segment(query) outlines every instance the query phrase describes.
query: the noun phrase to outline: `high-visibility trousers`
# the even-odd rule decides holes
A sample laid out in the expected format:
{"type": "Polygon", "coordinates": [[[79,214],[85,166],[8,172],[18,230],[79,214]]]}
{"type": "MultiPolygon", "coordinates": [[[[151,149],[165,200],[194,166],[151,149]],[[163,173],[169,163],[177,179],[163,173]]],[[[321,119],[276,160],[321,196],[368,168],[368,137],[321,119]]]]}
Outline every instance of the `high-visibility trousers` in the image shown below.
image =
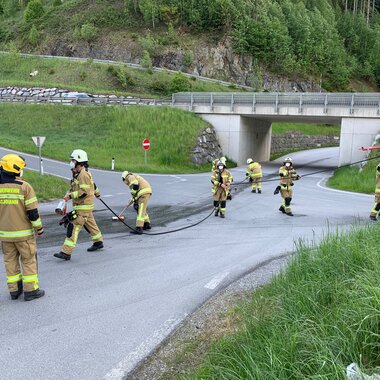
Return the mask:
{"type": "Polygon", "coordinates": [[[255,189],[261,190],[262,188],[262,176],[257,176],[255,177],[251,175],[252,183],[252,190],[257,190],[255,189]]]}
{"type": "Polygon", "coordinates": [[[12,242],[2,242],[2,247],[7,279],[8,288],[10,292],[14,292],[18,291],[18,283],[22,281],[23,285],[24,291],[28,292],[33,291],[39,288],[37,269],[36,244],[37,243],[34,237],[24,241],[12,242]]]}
{"type": "Polygon", "coordinates": [[[377,217],[379,213],[380,209],[380,193],[376,193],[375,196],[375,203],[372,208],[371,210],[371,214],[369,215],[377,217]]]}
{"type": "Polygon", "coordinates": [[[66,238],[62,247],[60,250],[68,255],[71,255],[77,243],[79,233],[83,227],[91,236],[93,242],[97,242],[104,241],[100,230],[96,222],[92,211],[77,211],[77,218],[70,222],[67,228],[66,238]]]}
{"type": "Polygon", "coordinates": [[[145,222],[150,223],[150,221],[149,216],[147,212],[147,208],[151,195],[152,194],[145,194],[141,196],[137,199],[138,204],[138,208],[136,222],[136,227],[143,227],[145,222]]]}
{"type": "Polygon", "coordinates": [[[285,186],[281,185],[280,193],[282,198],[282,205],[281,205],[284,209],[286,213],[290,213],[292,211],[291,209],[290,202],[292,198],[292,195],[293,191],[291,187],[292,186],[285,186]]]}

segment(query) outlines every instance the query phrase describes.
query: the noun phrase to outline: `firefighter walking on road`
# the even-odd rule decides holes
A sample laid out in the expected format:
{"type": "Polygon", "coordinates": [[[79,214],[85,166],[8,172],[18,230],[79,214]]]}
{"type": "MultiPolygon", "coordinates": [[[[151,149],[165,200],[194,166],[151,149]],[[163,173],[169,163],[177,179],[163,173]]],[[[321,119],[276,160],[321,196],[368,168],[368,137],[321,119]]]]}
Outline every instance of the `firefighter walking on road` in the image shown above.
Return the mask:
{"type": "Polygon", "coordinates": [[[259,194],[261,193],[262,189],[262,171],[261,166],[258,162],[254,162],[252,158],[250,158],[246,161],[248,165],[246,173],[246,178],[250,178],[249,179],[252,184],[252,188],[251,192],[256,194],[256,189],[259,194]]]}
{"type": "Polygon", "coordinates": [[[137,234],[142,234],[144,230],[150,230],[151,226],[149,216],[147,212],[147,208],[150,198],[152,194],[152,189],[148,181],[139,175],[126,171],[122,172],[122,180],[130,189],[132,197],[129,203],[130,204],[134,203],[134,207],[137,212],[136,225],[135,230],[130,231],[130,233],[137,234]]]}
{"type": "Polygon", "coordinates": [[[79,233],[83,227],[91,236],[93,243],[86,251],[95,251],[103,248],[103,238],[93,215],[94,203],[94,196],[100,198],[100,193],[94,182],[91,174],[88,168],[88,157],[86,152],[80,149],[77,149],[72,152],[70,166],[73,176],[69,192],[64,197],[65,202],[72,198],[73,207],[73,211],[69,213],[66,238],[60,252],[53,255],[61,260],[70,260],[73,251],[76,245],[79,233]]]}
{"type": "Polygon", "coordinates": [[[380,211],[380,164],[378,164],[376,170],[376,178],[375,197],[375,203],[372,209],[371,208],[370,219],[376,222],[380,211]]]}
{"type": "Polygon", "coordinates": [[[0,241],[2,241],[2,248],[7,278],[7,283],[10,294],[12,300],[17,300],[20,295],[24,292],[24,300],[29,301],[44,296],[45,292],[39,288],[36,248],[36,244],[35,231],[39,237],[44,232],[38,210],[38,203],[34,190],[31,185],[22,179],[22,172],[25,165],[25,161],[21,156],[14,154],[8,154],[3,157],[0,162],[0,241]]]}
{"type": "Polygon", "coordinates": [[[211,181],[213,185],[212,190],[213,197],[214,201],[215,215],[217,217],[219,213],[221,218],[225,218],[226,207],[226,203],[227,197],[230,191],[230,186],[233,180],[231,173],[226,169],[226,165],[222,162],[217,162],[217,171],[213,171],[211,178],[211,181]]]}
{"type": "Polygon", "coordinates": [[[292,199],[293,192],[292,188],[294,184],[293,181],[301,178],[296,172],[293,166],[291,157],[286,157],[282,165],[279,170],[280,181],[280,185],[275,190],[274,194],[278,194],[280,192],[283,200],[279,210],[283,213],[289,216],[293,216],[290,204],[292,199]]]}

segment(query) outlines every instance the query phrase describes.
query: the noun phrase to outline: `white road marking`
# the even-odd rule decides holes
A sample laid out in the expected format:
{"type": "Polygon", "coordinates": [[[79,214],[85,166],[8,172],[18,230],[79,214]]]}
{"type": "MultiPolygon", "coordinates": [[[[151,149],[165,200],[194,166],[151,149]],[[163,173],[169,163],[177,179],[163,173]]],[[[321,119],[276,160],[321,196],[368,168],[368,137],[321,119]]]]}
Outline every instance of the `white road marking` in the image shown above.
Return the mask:
{"type": "Polygon", "coordinates": [[[224,278],[228,276],[229,272],[224,272],[222,273],[217,275],[212,278],[210,282],[208,282],[205,286],[205,288],[212,290],[216,288],[224,279],[224,278]]]}
{"type": "Polygon", "coordinates": [[[111,195],[109,194],[107,195],[102,195],[101,198],[107,198],[112,197],[115,195],[111,195]]]}
{"type": "Polygon", "coordinates": [[[321,179],[317,184],[318,187],[325,190],[336,192],[353,195],[357,196],[368,197],[373,197],[373,195],[353,192],[341,190],[329,188],[325,186],[321,185],[321,182],[326,180],[327,177],[325,177],[321,179]]]}
{"type": "Polygon", "coordinates": [[[103,379],[106,380],[122,380],[134,367],[137,363],[145,357],[176,327],[187,315],[186,312],[180,316],[176,318],[171,318],[164,322],[163,325],[142,343],[133,351],[129,353],[126,357],[119,362],[118,365],[106,374],[103,379]]]}

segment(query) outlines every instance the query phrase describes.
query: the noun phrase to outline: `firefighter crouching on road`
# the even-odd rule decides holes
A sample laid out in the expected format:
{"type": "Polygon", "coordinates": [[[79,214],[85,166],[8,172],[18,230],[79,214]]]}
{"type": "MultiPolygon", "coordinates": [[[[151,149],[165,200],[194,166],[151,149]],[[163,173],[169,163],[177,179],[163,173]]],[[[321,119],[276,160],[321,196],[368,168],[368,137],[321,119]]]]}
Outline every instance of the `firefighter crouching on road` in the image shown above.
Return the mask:
{"type": "Polygon", "coordinates": [[[136,225],[136,229],[129,232],[131,233],[136,234],[142,234],[144,230],[151,230],[150,220],[147,212],[147,208],[150,198],[152,194],[152,189],[149,183],[144,178],[140,176],[127,171],[122,172],[122,180],[130,189],[132,197],[129,203],[130,204],[134,203],[134,206],[137,212],[136,225]]]}
{"type": "Polygon", "coordinates": [[[252,188],[251,192],[256,194],[256,188],[258,193],[261,193],[262,189],[262,171],[261,166],[258,162],[254,162],[250,157],[247,161],[248,167],[247,166],[246,178],[250,178],[249,179],[252,184],[252,188]]]}
{"type": "Polygon", "coordinates": [[[94,196],[100,198],[100,193],[94,182],[91,174],[88,168],[88,157],[86,152],[79,149],[72,151],[70,166],[73,176],[70,189],[64,198],[65,202],[72,198],[73,207],[73,211],[68,214],[69,218],[69,222],[67,226],[67,231],[66,238],[60,252],[53,255],[60,259],[67,260],[71,260],[71,255],[76,245],[79,233],[82,227],[91,235],[93,245],[86,250],[89,251],[95,251],[103,248],[103,240],[101,232],[98,227],[93,215],[94,203],[94,196]]]}
{"type": "Polygon", "coordinates": [[[220,213],[220,218],[225,218],[226,203],[227,197],[230,191],[230,186],[233,180],[231,173],[227,170],[225,165],[222,161],[217,164],[217,171],[212,172],[211,181],[213,185],[212,192],[214,201],[215,213],[214,215],[216,216],[220,213]]]}
{"type": "Polygon", "coordinates": [[[283,199],[282,205],[280,206],[279,211],[289,216],[293,216],[290,204],[291,203],[293,190],[292,189],[294,180],[299,180],[301,177],[297,175],[296,171],[293,167],[291,158],[288,157],[284,159],[283,166],[281,166],[279,170],[280,180],[280,184],[275,190],[274,194],[278,194],[280,192],[283,199]]]}
{"type": "Polygon", "coordinates": [[[371,208],[370,218],[371,220],[376,221],[380,210],[380,164],[378,164],[376,170],[376,179],[375,198],[375,203],[372,209],[371,208]]]}
{"type": "Polygon", "coordinates": [[[17,300],[24,290],[24,300],[29,301],[44,296],[45,292],[39,288],[37,264],[35,231],[37,232],[37,236],[41,236],[44,232],[38,210],[38,204],[36,196],[32,186],[21,178],[25,162],[21,156],[14,154],[8,154],[3,157],[0,162],[0,241],[2,241],[2,248],[7,277],[7,284],[12,300],[17,300]]]}

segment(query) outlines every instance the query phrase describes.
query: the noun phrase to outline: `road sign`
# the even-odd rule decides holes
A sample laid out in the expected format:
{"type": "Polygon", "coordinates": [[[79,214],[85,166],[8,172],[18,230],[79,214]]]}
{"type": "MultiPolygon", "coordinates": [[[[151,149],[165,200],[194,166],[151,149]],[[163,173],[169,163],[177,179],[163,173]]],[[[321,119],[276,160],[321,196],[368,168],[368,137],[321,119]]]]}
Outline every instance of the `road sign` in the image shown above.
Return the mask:
{"type": "Polygon", "coordinates": [[[150,148],[150,141],[149,139],[145,139],[144,138],[143,143],[142,145],[144,150],[149,150],[150,148]]]}
{"type": "Polygon", "coordinates": [[[46,137],[40,136],[36,136],[32,137],[33,141],[37,147],[38,148],[40,167],[40,174],[42,175],[44,174],[43,165],[42,154],[41,149],[46,137]]]}
{"type": "Polygon", "coordinates": [[[47,137],[38,136],[34,136],[36,137],[32,137],[33,141],[38,148],[42,146],[46,138],[47,137]]]}

